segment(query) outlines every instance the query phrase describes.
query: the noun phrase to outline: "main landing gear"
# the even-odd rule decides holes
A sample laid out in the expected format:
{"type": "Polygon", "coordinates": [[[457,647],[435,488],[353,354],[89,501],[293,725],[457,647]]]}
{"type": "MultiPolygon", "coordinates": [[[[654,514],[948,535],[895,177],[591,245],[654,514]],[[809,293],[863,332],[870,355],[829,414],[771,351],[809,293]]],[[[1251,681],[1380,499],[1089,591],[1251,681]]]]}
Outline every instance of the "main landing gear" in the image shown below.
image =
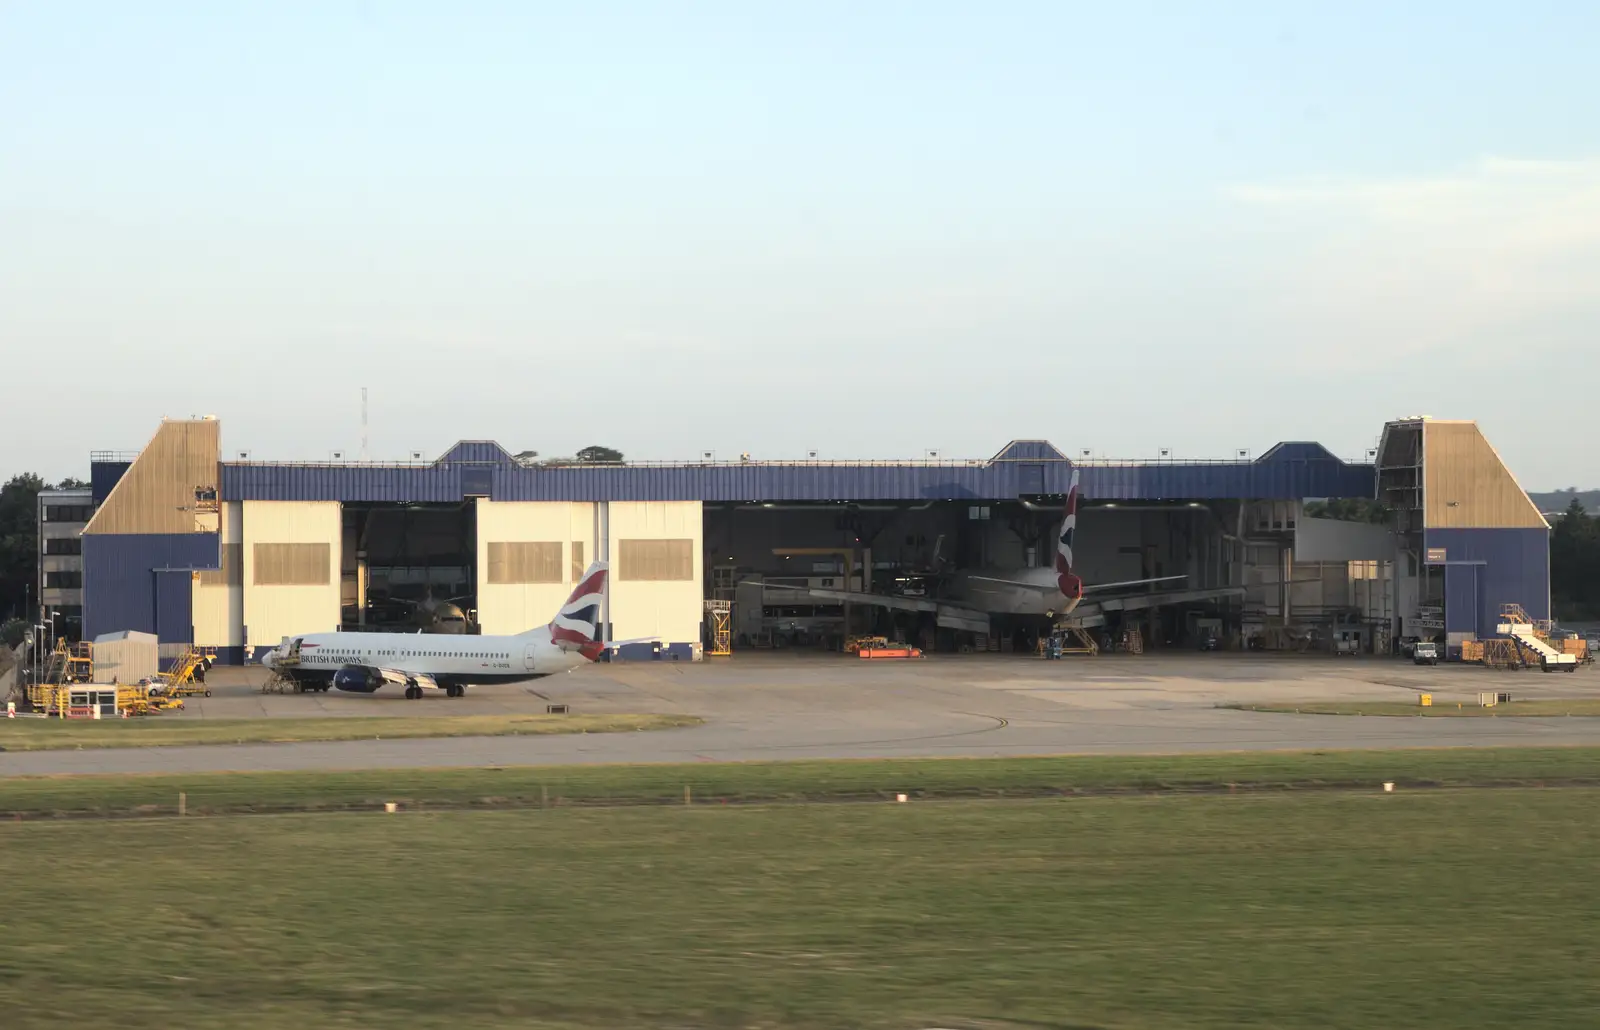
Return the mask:
{"type": "MultiPolygon", "coordinates": [[[[405,698],[409,700],[417,700],[423,696],[424,691],[422,687],[414,684],[405,687],[405,698]]],[[[449,685],[444,688],[447,697],[454,698],[464,697],[465,689],[464,685],[449,685]]]]}

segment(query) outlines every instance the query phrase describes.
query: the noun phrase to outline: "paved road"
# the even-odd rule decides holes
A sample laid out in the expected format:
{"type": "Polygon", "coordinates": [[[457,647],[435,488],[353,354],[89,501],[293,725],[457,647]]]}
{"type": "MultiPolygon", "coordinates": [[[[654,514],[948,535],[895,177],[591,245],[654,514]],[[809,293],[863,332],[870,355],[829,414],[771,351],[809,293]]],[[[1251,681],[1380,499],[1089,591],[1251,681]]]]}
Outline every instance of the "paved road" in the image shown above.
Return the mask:
{"type": "Polygon", "coordinates": [[[186,718],[257,716],[368,716],[379,738],[383,715],[530,711],[559,700],[579,711],[693,712],[708,719],[703,727],[644,733],[133,749],[0,754],[0,775],[483,766],[492,765],[1054,754],[1130,754],[1243,750],[1600,744],[1600,718],[1409,719],[1279,715],[1217,709],[1216,703],[1352,698],[1412,699],[1419,688],[1431,689],[1443,704],[1488,686],[1525,695],[1600,696],[1600,677],[1586,670],[1583,675],[1486,680],[1482,670],[1434,672],[1386,662],[1351,664],[1190,656],[1183,659],[1104,659],[1094,666],[983,658],[889,666],[797,659],[694,666],[598,667],[521,688],[489,689],[462,701],[259,695],[245,680],[217,685],[217,696],[188,712],[186,718]]]}

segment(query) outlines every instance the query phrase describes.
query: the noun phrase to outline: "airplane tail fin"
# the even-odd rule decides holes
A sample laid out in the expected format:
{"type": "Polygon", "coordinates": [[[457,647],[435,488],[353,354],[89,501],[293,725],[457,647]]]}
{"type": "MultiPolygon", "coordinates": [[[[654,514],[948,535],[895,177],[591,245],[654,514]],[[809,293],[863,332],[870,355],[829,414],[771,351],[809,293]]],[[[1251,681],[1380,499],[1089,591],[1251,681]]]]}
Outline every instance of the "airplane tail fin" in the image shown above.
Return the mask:
{"type": "Polygon", "coordinates": [[[1058,586],[1061,592],[1073,607],[1082,598],[1084,591],[1083,581],[1075,572],[1073,553],[1073,543],[1076,526],[1079,496],[1080,471],[1073,468],[1055,560],[1058,586]]]}
{"type": "Polygon", "coordinates": [[[592,661],[604,649],[602,619],[602,608],[608,581],[608,564],[602,561],[596,561],[590,565],[572,591],[567,600],[548,625],[552,641],[565,650],[576,650],[592,661]]]}

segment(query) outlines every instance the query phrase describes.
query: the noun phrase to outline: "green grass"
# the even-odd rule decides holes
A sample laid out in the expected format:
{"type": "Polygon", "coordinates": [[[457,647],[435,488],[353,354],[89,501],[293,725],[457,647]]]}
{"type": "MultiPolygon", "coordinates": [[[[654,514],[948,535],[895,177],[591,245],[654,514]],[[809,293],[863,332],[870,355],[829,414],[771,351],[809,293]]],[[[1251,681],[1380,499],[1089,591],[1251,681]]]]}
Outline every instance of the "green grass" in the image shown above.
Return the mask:
{"type": "Polygon", "coordinates": [[[701,803],[876,799],[903,792],[915,798],[1024,797],[1065,793],[1293,789],[1351,786],[1367,789],[1386,779],[1407,786],[1600,784],[1600,748],[1492,749],[1284,752],[1173,756],[1089,756],[1007,759],[950,759],[444,769],[0,778],[0,817],[120,815],[173,813],[181,791],[191,814],[372,809],[389,800],[420,808],[550,806],[682,803],[685,788],[701,803]]]}
{"type": "Polygon", "coordinates": [[[1299,702],[1281,704],[1229,704],[1220,707],[1249,711],[1319,715],[1449,718],[1520,717],[1600,717],[1600,699],[1590,698],[1563,700],[1557,699],[1524,700],[1484,707],[1471,700],[1443,700],[1435,696],[1433,705],[1424,707],[1415,702],[1365,701],[1299,702]]]}
{"type": "Polygon", "coordinates": [[[202,719],[164,715],[131,719],[91,720],[31,719],[0,720],[0,748],[13,751],[235,744],[347,741],[352,740],[618,732],[661,729],[698,725],[702,720],[689,716],[644,714],[570,715],[458,716],[355,718],[202,719]]]}
{"type": "Polygon", "coordinates": [[[1600,1007],[1594,855],[1600,847],[1599,789],[1490,790],[1136,797],[920,804],[599,809],[0,824],[0,860],[14,881],[0,914],[0,991],[7,1030],[64,1026],[140,1028],[720,1028],[1107,1027],[1164,1030],[1250,1027],[1453,1028],[1592,1026],[1600,1007]]]}

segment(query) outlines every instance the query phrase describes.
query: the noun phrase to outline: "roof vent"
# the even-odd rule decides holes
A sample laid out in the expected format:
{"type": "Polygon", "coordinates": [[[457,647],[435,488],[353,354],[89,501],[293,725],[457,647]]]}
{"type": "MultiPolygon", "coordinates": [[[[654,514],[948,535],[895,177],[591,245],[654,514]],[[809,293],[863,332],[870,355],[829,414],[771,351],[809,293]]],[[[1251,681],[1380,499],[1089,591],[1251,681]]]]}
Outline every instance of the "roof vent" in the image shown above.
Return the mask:
{"type": "Polygon", "coordinates": [[[248,450],[237,451],[237,460],[243,462],[249,461],[251,458],[251,452],[248,450]]]}
{"type": "Polygon", "coordinates": [[[335,450],[330,452],[330,460],[335,462],[344,461],[344,452],[341,450],[335,450]]]}
{"type": "Polygon", "coordinates": [[[417,462],[424,461],[425,459],[423,451],[414,449],[409,452],[411,462],[417,462]]]}

